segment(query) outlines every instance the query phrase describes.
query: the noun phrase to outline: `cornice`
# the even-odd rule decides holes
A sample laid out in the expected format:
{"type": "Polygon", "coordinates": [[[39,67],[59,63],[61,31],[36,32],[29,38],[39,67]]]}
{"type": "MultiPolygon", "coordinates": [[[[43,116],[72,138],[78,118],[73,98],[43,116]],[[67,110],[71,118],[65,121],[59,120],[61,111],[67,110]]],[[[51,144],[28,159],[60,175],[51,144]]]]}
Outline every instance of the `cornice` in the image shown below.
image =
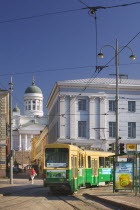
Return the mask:
{"type": "MultiPolygon", "coordinates": [[[[55,84],[49,97],[46,105],[47,107],[48,108],[52,102],[56,97],[56,96],[58,93],[60,88],[64,88],[77,89],[81,89],[81,90],[87,85],[86,81],[85,83],[81,82],[83,83],[77,83],[79,82],[78,80],[76,84],[76,82],[66,83],[68,82],[59,82],[55,83],[55,84]]],[[[114,83],[109,83],[111,84],[105,83],[107,84],[100,83],[102,84],[98,83],[90,83],[92,84],[87,84],[89,85],[85,88],[88,90],[89,89],[93,89],[110,90],[116,90],[116,84],[114,83]]],[[[128,84],[120,83],[119,86],[119,91],[140,91],[140,85],[138,84],[128,84]]]]}

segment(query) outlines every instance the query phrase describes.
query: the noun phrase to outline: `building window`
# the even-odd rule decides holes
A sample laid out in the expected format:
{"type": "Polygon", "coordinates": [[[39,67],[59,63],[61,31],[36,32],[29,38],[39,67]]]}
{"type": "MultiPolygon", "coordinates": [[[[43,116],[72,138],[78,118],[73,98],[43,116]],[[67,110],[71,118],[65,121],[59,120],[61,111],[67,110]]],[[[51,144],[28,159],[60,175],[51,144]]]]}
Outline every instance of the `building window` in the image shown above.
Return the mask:
{"type": "Polygon", "coordinates": [[[59,102],[57,101],[56,108],[57,110],[57,114],[59,110],[59,102]]]}
{"type": "Polygon", "coordinates": [[[86,121],[78,121],[78,137],[86,137],[86,121]]]}
{"type": "Polygon", "coordinates": [[[32,101],[33,105],[33,110],[35,110],[36,103],[34,102],[36,101],[32,101]]]}
{"type": "Polygon", "coordinates": [[[58,121],[56,127],[57,125],[57,130],[56,128],[57,132],[57,139],[59,136],[59,128],[58,121]]]}
{"type": "Polygon", "coordinates": [[[115,100],[109,100],[109,111],[115,111],[115,100]]]}
{"type": "Polygon", "coordinates": [[[37,110],[39,110],[40,106],[39,105],[39,101],[37,101],[37,110]]]}
{"type": "Polygon", "coordinates": [[[136,122],[128,122],[128,138],[136,138],[136,122]]]}
{"type": "Polygon", "coordinates": [[[32,102],[28,101],[28,110],[31,110],[31,103],[32,102]]]}
{"type": "Polygon", "coordinates": [[[82,99],[78,100],[78,110],[82,110],[85,111],[86,109],[86,100],[82,99]]]}
{"type": "Polygon", "coordinates": [[[116,122],[109,122],[109,137],[113,137],[113,139],[116,135],[116,122]]]}
{"type": "Polygon", "coordinates": [[[128,111],[131,112],[135,112],[136,110],[136,105],[135,101],[128,101],[128,111]]]}

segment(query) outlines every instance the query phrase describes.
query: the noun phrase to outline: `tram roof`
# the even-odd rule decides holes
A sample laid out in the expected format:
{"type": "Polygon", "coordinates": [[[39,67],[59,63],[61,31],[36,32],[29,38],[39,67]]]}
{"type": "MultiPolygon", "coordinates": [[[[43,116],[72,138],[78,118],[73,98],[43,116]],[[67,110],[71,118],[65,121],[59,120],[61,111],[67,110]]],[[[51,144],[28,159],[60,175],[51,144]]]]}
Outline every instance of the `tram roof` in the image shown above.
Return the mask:
{"type": "Polygon", "coordinates": [[[75,145],[63,144],[58,143],[54,143],[52,144],[48,144],[44,147],[47,148],[67,148],[75,150],[83,150],[81,149],[75,145]]]}

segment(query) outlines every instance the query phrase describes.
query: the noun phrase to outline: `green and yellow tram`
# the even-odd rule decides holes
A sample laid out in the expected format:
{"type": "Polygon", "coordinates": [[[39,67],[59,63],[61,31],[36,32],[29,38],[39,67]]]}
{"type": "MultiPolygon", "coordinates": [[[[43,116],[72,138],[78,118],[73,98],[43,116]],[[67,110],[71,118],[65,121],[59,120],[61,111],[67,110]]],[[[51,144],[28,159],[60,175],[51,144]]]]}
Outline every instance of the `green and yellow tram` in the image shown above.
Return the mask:
{"type": "Polygon", "coordinates": [[[112,165],[112,161],[110,157],[113,153],[100,151],[91,151],[83,150],[78,147],[73,145],[63,144],[49,144],[45,147],[44,166],[44,186],[49,187],[53,191],[57,192],[58,191],[72,192],[76,191],[81,187],[87,187],[97,185],[104,185],[105,183],[113,181],[112,165]]]}

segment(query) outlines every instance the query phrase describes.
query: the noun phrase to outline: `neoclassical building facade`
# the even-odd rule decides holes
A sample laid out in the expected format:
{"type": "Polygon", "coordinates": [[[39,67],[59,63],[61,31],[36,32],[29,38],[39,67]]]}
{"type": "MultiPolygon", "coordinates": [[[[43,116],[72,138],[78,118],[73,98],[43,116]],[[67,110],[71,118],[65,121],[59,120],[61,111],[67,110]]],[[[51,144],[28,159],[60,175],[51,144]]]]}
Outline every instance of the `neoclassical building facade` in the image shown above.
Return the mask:
{"type": "Polygon", "coordinates": [[[40,134],[40,133],[44,128],[47,124],[47,118],[48,117],[44,116],[43,109],[43,95],[41,89],[35,85],[34,79],[33,78],[32,85],[26,88],[24,95],[24,115],[21,115],[20,113],[20,109],[16,106],[13,110],[13,149],[17,151],[19,150],[30,151],[31,149],[31,143],[32,139],[36,134],[40,134]]]}
{"type": "MultiPolygon", "coordinates": [[[[109,144],[115,143],[116,113],[115,107],[116,85],[116,80],[109,78],[95,78],[89,84],[89,79],[73,80],[58,82],[55,84],[49,97],[47,103],[48,112],[49,116],[49,137],[48,139],[49,143],[58,142],[62,143],[75,144],[82,147],[86,147],[90,146],[96,149],[101,149],[107,152],[109,148],[109,144]]],[[[119,143],[130,144],[140,144],[140,122],[139,118],[140,112],[140,80],[121,79],[119,82],[119,134],[120,138],[119,143]]]]}

